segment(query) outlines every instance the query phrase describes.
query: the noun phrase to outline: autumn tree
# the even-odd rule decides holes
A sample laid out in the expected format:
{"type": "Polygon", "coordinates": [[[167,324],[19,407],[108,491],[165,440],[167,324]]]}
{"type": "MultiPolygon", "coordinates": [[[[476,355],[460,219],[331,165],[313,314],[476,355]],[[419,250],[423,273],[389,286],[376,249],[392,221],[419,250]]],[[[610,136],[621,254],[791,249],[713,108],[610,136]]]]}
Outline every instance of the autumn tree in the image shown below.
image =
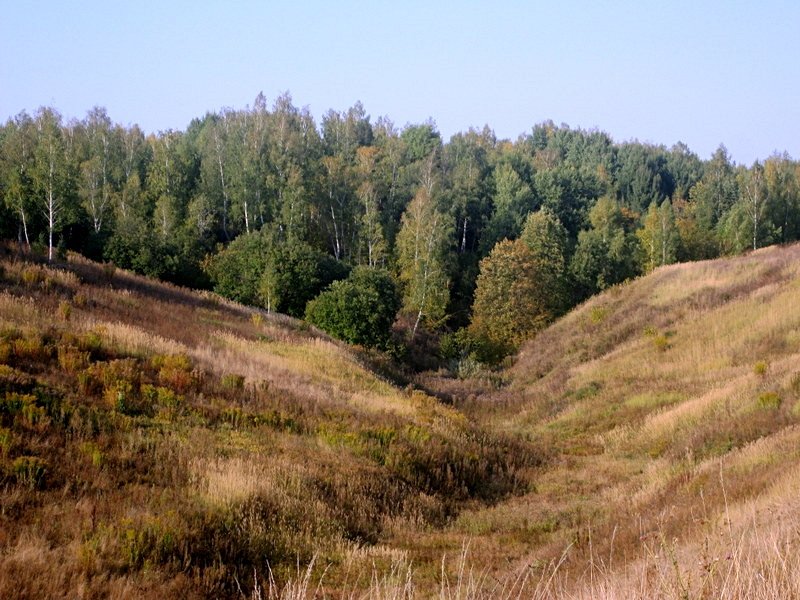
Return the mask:
{"type": "Polygon", "coordinates": [[[710,230],[715,228],[737,200],[738,194],[736,176],[727,151],[724,145],[720,145],[704,168],[704,174],[702,178],[690,191],[690,199],[697,204],[697,213],[698,221],[702,227],[710,230]]]}
{"type": "Polygon", "coordinates": [[[260,304],[269,311],[279,312],[300,318],[304,315],[307,303],[334,281],[342,279],[348,275],[348,267],[327,254],[318,250],[306,242],[292,238],[288,238],[278,232],[272,235],[270,247],[263,273],[259,282],[259,291],[260,304]]]}
{"type": "Polygon", "coordinates": [[[112,210],[114,197],[117,188],[116,181],[115,164],[120,157],[113,130],[113,123],[104,108],[94,107],[80,125],[83,145],[80,156],[78,157],[79,165],[78,191],[85,208],[91,220],[92,231],[96,234],[100,234],[107,217],[112,210]]]}
{"type": "Polygon", "coordinates": [[[783,243],[800,239],[800,174],[800,167],[785,154],[775,155],[766,160],[764,167],[764,179],[767,196],[767,218],[776,232],[776,238],[783,243]]]}
{"type": "Polygon", "coordinates": [[[737,174],[737,187],[739,194],[737,201],[725,215],[721,223],[721,235],[725,249],[729,252],[741,252],[749,248],[755,250],[771,240],[772,236],[772,229],[767,219],[767,202],[769,198],[764,176],[764,167],[757,160],[750,169],[740,167],[737,174]]]}
{"type": "Polygon", "coordinates": [[[260,289],[261,280],[269,262],[272,239],[267,231],[259,231],[241,235],[228,245],[204,260],[203,267],[213,283],[214,291],[225,297],[246,304],[257,305],[261,302],[260,289]]]}
{"type": "Polygon", "coordinates": [[[381,220],[381,210],[376,173],[379,150],[372,146],[363,146],[357,149],[357,169],[361,182],[357,191],[361,214],[360,223],[360,242],[363,249],[361,261],[371,267],[382,266],[385,262],[388,250],[381,220]]]}
{"type": "Polygon", "coordinates": [[[403,290],[403,307],[415,319],[412,334],[412,340],[421,322],[432,326],[438,324],[444,317],[449,297],[449,285],[448,266],[450,251],[450,237],[452,226],[449,220],[436,206],[428,186],[422,185],[403,215],[401,229],[398,235],[398,264],[403,290]]]}
{"type": "Polygon", "coordinates": [[[488,256],[481,261],[476,287],[472,321],[470,325],[471,334],[487,341],[497,359],[516,350],[520,344],[552,320],[553,316],[549,294],[547,265],[535,256],[530,247],[522,241],[503,240],[496,245],[488,256]]]}

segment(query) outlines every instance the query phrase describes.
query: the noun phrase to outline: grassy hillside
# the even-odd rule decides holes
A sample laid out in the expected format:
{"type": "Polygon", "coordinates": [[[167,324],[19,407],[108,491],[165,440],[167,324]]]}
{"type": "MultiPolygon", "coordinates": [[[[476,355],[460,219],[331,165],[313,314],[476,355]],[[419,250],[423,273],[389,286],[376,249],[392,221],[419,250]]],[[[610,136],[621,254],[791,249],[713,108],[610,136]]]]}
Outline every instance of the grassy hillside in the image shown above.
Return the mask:
{"type": "Polygon", "coordinates": [[[440,528],[465,506],[488,504],[526,489],[519,472],[539,460],[534,445],[481,429],[455,410],[418,391],[397,387],[368,367],[371,361],[285,317],[272,316],[71,257],[66,264],[50,267],[6,258],[0,267],[0,597],[237,596],[268,584],[270,569],[277,582],[286,581],[298,562],[330,565],[324,585],[337,587],[345,578],[393,555],[381,545],[393,529],[440,528]]]}
{"type": "Polygon", "coordinates": [[[548,451],[548,459],[534,475],[535,492],[486,509],[461,513],[453,529],[474,535],[472,553],[480,552],[482,540],[490,551],[502,539],[506,556],[515,556],[518,574],[527,565],[545,565],[538,573],[548,573],[546,596],[592,598],[797,597],[800,593],[797,515],[800,469],[800,246],[769,248],[738,258],[672,266],[593,298],[531,341],[505,375],[510,383],[503,391],[468,402],[462,408],[491,430],[533,438],[548,451]],[[564,559],[552,579],[552,560],[564,559]]]}
{"type": "Polygon", "coordinates": [[[797,510],[800,506],[800,246],[767,249],[739,258],[669,267],[592,299],[539,335],[523,349],[514,365],[501,374],[459,382],[437,373],[419,377],[415,385],[397,385],[382,358],[352,350],[294,321],[151,281],[76,257],[52,267],[4,256],[0,262],[0,597],[312,597],[318,595],[357,597],[643,597],[788,597],[800,595],[797,510]],[[453,400],[447,404],[418,390],[427,388],[453,400]]]}

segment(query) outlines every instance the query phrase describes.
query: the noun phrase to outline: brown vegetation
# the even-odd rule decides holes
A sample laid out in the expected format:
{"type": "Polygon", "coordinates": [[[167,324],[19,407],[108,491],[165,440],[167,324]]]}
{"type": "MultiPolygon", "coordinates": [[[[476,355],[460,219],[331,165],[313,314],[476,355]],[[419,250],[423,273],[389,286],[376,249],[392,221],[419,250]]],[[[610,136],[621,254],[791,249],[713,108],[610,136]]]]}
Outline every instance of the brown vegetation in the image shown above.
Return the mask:
{"type": "Polygon", "coordinates": [[[452,401],[448,405],[412,387],[400,388],[369,367],[381,362],[321,336],[300,323],[70,257],[64,265],[45,266],[7,256],[0,268],[0,597],[319,597],[388,598],[774,598],[800,595],[797,523],[800,452],[800,246],[768,249],[734,259],[661,268],[646,278],[611,289],[567,315],[528,344],[508,371],[455,382],[429,372],[417,385],[452,401]]]}

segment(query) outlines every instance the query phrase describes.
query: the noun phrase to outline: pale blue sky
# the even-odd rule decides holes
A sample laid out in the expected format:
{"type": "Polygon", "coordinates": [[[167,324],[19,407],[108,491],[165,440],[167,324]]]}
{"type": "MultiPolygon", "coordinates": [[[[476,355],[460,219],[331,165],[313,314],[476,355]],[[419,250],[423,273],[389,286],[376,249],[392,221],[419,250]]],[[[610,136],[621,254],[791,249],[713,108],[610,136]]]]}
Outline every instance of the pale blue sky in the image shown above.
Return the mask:
{"type": "Polygon", "coordinates": [[[82,118],[93,105],[105,106],[114,122],[141,125],[145,130],[184,129],[191,119],[225,106],[242,108],[262,90],[271,103],[280,92],[290,91],[296,105],[307,106],[318,120],[327,109],[344,110],[360,99],[373,120],[387,114],[399,126],[433,117],[446,140],[455,132],[489,124],[499,137],[514,139],[542,120],[607,131],[617,142],[632,139],[670,145],[681,140],[706,159],[722,141],[737,162],[748,164],[779,149],[800,159],[800,1],[673,1],[427,2],[155,1],[123,2],[93,0],[38,2],[0,0],[0,120],[50,104],[68,118],[82,118]]]}

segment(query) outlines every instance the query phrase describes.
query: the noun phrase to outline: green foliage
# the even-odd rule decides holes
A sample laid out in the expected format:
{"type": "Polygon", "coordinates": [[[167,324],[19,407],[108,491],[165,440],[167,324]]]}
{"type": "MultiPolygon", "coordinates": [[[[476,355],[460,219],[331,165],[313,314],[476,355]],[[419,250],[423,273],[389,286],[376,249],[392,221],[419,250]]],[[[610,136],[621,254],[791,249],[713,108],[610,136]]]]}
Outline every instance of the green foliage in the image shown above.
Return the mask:
{"type": "Polygon", "coordinates": [[[270,237],[266,232],[260,231],[241,235],[227,246],[204,260],[203,267],[213,284],[214,290],[221,295],[241,303],[255,305],[260,302],[259,285],[267,266],[272,245],[270,237]]]}
{"type": "Polygon", "coordinates": [[[387,272],[367,267],[357,267],[347,279],[335,282],[307,305],[306,320],[332,335],[349,343],[373,347],[386,348],[390,338],[391,328],[400,305],[400,297],[394,282],[387,272]]]}
{"type": "Polygon", "coordinates": [[[440,355],[449,361],[452,370],[456,372],[459,377],[469,375],[480,370],[480,365],[492,365],[501,361],[507,351],[506,345],[497,345],[487,336],[475,331],[471,328],[464,327],[454,332],[443,335],[440,341],[440,355]]]}
{"type": "MultiPolygon", "coordinates": [[[[237,301],[302,317],[307,301],[346,273],[340,262],[386,268],[399,277],[405,310],[418,325],[456,327],[469,322],[480,262],[501,239],[517,239],[527,227],[541,228],[527,236],[529,247],[549,264],[554,315],[603,289],[664,264],[740,252],[775,242],[787,243],[800,238],[800,186],[796,161],[779,153],[749,167],[735,166],[723,145],[705,162],[680,143],[669,149],[636,142],[615,143],[606,133],[540,123],[514,142],[499,142],[489,127],[457,134],[445,144],[433,121],[397,128],[386,118],[373,123],[360,103],[345,111],[328,111],[319,124],[284,93],[269,108],[262,94],[251,107],[210,112],[181,131],[170,130],[147,136],[137,127],[114,125],[104,108],[92,108],[83,119],[66,123],[55,109],[43,106],[32,115],[21,113],[0,127],[0,236],[17,238],[21,248],[46,249],[51,260],[68,248],[147,275],[195,287],[209,287],[237,301]],[[559,238],[557,246],[535,246],[559,238]]],[[[33,289],[49,283],[35,268],[23,276],[23,284],[33,289]]]]}
{"type": "Polygon", "coordinates": [[[495,172],[495,179],[496,191],[493,201],[494,209],[481,238],[483,253],[487,254],[496,244],[504,239],[516,239],[521,231],[526,217],[533,209],[533,195],[529,186],[525,183],[511,166],[506,164],[498,167],[495,172]]]}
{"type": "Polygon", "coordinates": [[[262,304],[267,310],[285,313],[297,317],[303,317],[307,303],[331,283],[347,276],[348,270],[346,266],[304,242],[296,241],[288,241],[273,246],[267,266],[259,282],[259,296],[262,304]]]}
{"type": "Polygon", "coordinates": [[[637,238],[631,231],[631,221],[616,201],[609,198],[600,198],[590,212],[591,229],[580,232],[576,249],[570,264],[570,271],[573,278],[577,299],[584,299],[613,285],[635,276],[639,273],[640,255],[641,247],[637,238]]]}
{"type": "Polygon", "coordinates": [[[533,257],[538,263],[537,282],[539,287],[546,291],[545,306],[549,314],[553,317],[560,315],[570,307],[568,288],[567,257],[567,231],[553,212],[546,208],[529,215],[523,228],[520,239],[530,250],[533,257]]]}
{"type": "Polygon", "coordinates": [[[473,309],[473,317],[470,327],[472,334],[486,339],[488,344],[496,349],[495,354],[501,356],[514,351],[521,343],[547,324],[554,316],[552,308],[553,303],[548,286],[550,273],[545,262],[537,258],[529,247],[521,239],[513,242],[505,240],[496,245],[488,257],[481,261],[473,309]]]}
{"type": "Polygon", "coordinates": [[[676,226],[674,214],[670,200],[664,200],[661,206],[651,203],[644,221],[644,226],[637,233],[643,249],[645,257],[644,269],[647,273],[660,266],[674,263],[677,257],[680,235],[676,226]]]}
{"type": "Polygon", "coordinates": [[[397,239],[400,279],[403,285],[403,308],[416,319],[412,335],[422,321],[430,326],[435,326],[443,319],[449,299],[449,285],[448,268],[451,255],[451,243],[450,236],[452,226],[445,215],[438,210],[429,190],[423,186],[418,191],[402,217],[402,227],[397,239]]]}

